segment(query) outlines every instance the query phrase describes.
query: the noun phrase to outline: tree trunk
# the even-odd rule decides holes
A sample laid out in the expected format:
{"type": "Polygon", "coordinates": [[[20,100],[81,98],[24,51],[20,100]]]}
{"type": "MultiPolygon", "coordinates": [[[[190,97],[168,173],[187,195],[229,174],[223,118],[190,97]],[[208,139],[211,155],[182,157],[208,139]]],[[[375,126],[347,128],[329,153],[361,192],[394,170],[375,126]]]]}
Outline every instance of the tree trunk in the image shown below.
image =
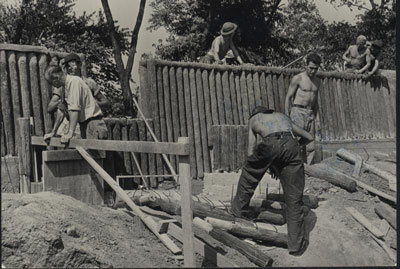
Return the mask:
{"type": "MultiPolygon", "coordinates": [[[[123,96],[124,111],[125,115],[133,116],[133,105],[132,94],[129,82],[129,76],[125,74],[122,76],[121,77],[121,84],[123,96]]],[[[126,71],[123,72],[126,73],[126,71]]]]}

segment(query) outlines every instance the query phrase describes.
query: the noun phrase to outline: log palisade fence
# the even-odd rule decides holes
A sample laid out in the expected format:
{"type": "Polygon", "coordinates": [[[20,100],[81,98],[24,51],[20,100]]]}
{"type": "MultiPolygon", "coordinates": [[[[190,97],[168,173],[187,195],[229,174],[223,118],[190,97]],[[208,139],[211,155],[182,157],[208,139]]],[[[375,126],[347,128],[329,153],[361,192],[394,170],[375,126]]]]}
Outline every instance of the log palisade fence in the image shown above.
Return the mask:
{"type": "MultiPolygon", "coordinates": [[[[191,177],[203,177],[204,173],[217,169],[234,170],[244,163],[247,147],[247,126],[249,114],[256,105],[265,105],[280,112],[284,111],[285,98],[291,78],[302,70],[252,66],[228,66],[183,62],[174,62],[155,60],[141,61],[139,66],[141,88],[139,103],[146,117],[153,119],[156,134],[162,142],[176,142],[179,136],[189,136],[191,144],[191,177]]],[[[376,77],[372,80],[363,80],[361,76],[339,72],[319,72],[322,82],[318,98],[320,119],[320,137],[318,143],[319,147],[333,143],[360,143],[364,141],[388,142],[394,145],[396,132],[395,96],[396,92],[394,71],[388,71],[390,82],[386,76],[376,77]]],[[[157,158],[156,163],[160,163],[161,159],[157,158]]],[[[172,163],[176,162],[172,156],[172,163]]]]}

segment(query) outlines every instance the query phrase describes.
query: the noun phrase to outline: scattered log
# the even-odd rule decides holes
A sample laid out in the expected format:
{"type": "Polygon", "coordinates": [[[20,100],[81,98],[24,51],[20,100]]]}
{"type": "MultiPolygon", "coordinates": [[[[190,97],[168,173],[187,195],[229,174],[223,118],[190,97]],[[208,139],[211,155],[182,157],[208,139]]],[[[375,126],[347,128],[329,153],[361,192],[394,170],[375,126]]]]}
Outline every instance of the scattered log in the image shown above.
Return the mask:
{"type": "Polygon", "coordinates": [[[379,204],[375,206],[375,213],[380,217],[384,219],[396,230],[397,230],[397,226],[396,211],[389,206],[382,203],[379,203],[379,204]]]}
{"type": "Polygon", "coordinates": [[[345,189],[350,192],[352,192],[356,191],[356,187],[357,185],[355,181],[343,176],[344,175],[338,174],[336,170],[327,166],[328,165],[320,164],[311,165],[304,164],[305,172],[307,175],[319,178],[327,181],[335,185],[345,189]]]}
{"type": "Polygon", "coordinates": [[[381,170],[374,166],[363,161],[361,157],[357,154],[347,151],[344,149],[339,149],[336,154],[338,156],[344,160],[353,164],[357,164],[361,158],[361,161],[365,169],[379,176],[384,179],[388,180],[390,189],[394,191],[398,190],[397,189],[397,181],[396,176],[388,172],[381,170]]]}
{"type": "Polygon", "coordinates": [[[199,218],[195,218],[193,221],[194,224],[206,230],[211,236],[220,241],[229,247],[235,249],[241,253],[245,256],[252,262],[261,267],[266,267],[272,265],[273,259],[253,246],[243,241],[223,230],[218,228],[213,228],[210,224],[199,218]]]}
{"type": "MultiPolygon", "coordinates": [[[[264,201],[263,202],[263,207],[272,203],[271,201],[285,202],[284,194],[270,193],[267,194],[257,194],[251,199],[257,199],[261,198],[266,200],[264,201]]],[[[319,201],[317,196],[309,194],[304,194],[303,197],[303,201],[304,205],[305,205],[312,209],[316,209],[318,206],[319,201]]]]}
{"type": "Polygon", "coordinates": [[[375,236],[378,238],[382,239],[384,238],[384,234],[378,229],[372,225],[372,223],[359,212],[355,209],[352,207],[346,207],[345,209],[352,215],[354,219],[355,219],[361,224],[375,236]]]}
{"type": "Polygon", "coordinates": [[[250,238],[254,240],[262,241],[275,246],[283,247],[287,247],[287,234],[277,232],[261,228],[254,225],[249,226],[248,224],[244,224],[236,222],[234,223],[213,218],[206,217],[205,221],[211,224],[215,228],[219,228],[225,230],[234,235],[246,238],[250,238]]]}

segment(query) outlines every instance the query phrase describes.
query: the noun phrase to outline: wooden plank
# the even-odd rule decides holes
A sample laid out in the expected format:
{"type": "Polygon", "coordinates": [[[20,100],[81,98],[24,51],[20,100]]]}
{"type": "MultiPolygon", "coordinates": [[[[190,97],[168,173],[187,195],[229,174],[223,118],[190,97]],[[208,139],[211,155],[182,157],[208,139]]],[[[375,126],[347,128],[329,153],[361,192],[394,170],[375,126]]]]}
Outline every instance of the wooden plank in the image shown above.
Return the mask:
{"type": "Polygon", "coordinates": [[[224,71],[222,75],[222,79],[223,99],[223,103],[219,103],[219,105],[223,105],[224,110],[226,119],[226,124],[233,124],[233,117],[231,100],[231,96],[229,86],[229,75],[228,71],[224,71]]]}
{"type": "Polygon", "coordinates": [[[337,78],[336,80],[335,78],[336,88],[335,86],[336,91],[336,95],[338,102],[337,107],[338,105],[340,115],[339,120],[340,126],[340,130],[339,137],[341,141],[347,137],[346,123],[346,119],[345,114],[347,113],[345,110],[345,108],[343,102],[343,98],[341,86],[342,86],[341,79],[337,78]]]}
{"type": "Polygon", "coordinates": [[[329,125],[328,126],[330,140],[336,140],[335,120],[335,115],[336,115],[333,103],[332,104],[331,93],[330,95],[331,90],[329,80],[329,78],[324,78],[324,82],[325,92],[324,90],[325,105],[327,108],[327,117],[329,125]]]}
{"type": "MultiPolygon", "coordinates": [[[[129,153],[128,152],[124,152],[123,154],[125,170],[127,174],[132,174],[132,168],[131,157],[129,153]]],[[[121,126],[121,139],[124,141],[129,141],[128,136],[128,131],[129,127],[127,121],[125,124],[121,126]]]]}
{"type": "MultiPolygon", "coordinates": [[[[188,156],[179,156],[179,172],[181,196],[181,209],[183,237],[183,245],[184,263],[185,267],[195,267],[194,245],[193,222],[193,213],[192,209],[193,205],[192,194],[192,183],[190,173],[190,161],[188,156]]],[[[178,143],[187,144],[189,143],[189,138],[180,137],[178,140],[178,143]]]]}
{"type": "MultiPolygon", "coordinates": [[[[87,149],[94,149],[110,151],[135,152],[156,153],[160,153],[181,155],[185,155],[189,154],[189,147],[180,145],[178,143],[164,142],[154,142],[132,141],[99,140],[95,139],[71,139],[68,146],[70,148],[74,148],[77,146],[83,146],[87,149]]],[[[32,145],[47,146],[47,145],[44,141],[43,137],[32,136],[32,145]]],[[[65,148],[65,144],[60,143],[60,138],[51,138],[49,145],[51,146],[65,148]]]]}
{"type": "Polygon", "coordinates": [[[235,126],[235,125],[231,127],[231,131],[230,138],[231,138],[230,143],[232,148],[231,163],[231,170],[235,171],[236,170],[238,166],[237,163],[237,159],[238,145],[237,136],[238,126],[235,126]]]}
{"type": "Polygon", "coordinates": [[[43,114],[42,116],[41,102],[39,84],[38,62],[37,59],[36,54],[32,53],[29,53],[29,66],[30,84],[32,101],[33,107],[34,125],[35,135],[41,136],[44,135],[43,114]]]}
{"type": "MultiPolygon", "coordinates": [[[[148,153],[144,152],[141,152],[140,155],[140,167],[144,176],[149,174],[148,165],[148,153]]],[[[138,126],[139,140],[140,141],[142,142],[147,140],[146,133],[146,128],[144,122],[145,121],[139,120],[137,123],[138,126]]],[[[147,186],[150,186],[150,183],[148,179],[146,181],[147,186]]]]}
{"type": "Polygon", "coordinates": [[[261,105],[267,107],[269,107],[267,91],[266,82],[265,72],[261,72],[259,79],[260,80],[259,85],[260,83],[260,91],[262,103],[261,105]]]}
{"type": "Polygon", "coordinates": [[[176,79],[178,98],[179,119],[180,125],[180,135],[183,136],[188,136],[186,119],[185,104],[184,94],[183,83],[183,78],[182,69],[183,68],[179,67],[176,70],[176,79]]]}
{"type": "Polygon", "coordinates": [[[92,159],[90,155],[81,147],[79,145],[77,149],[80,153],[85,159],[110,186],[116,193],[118,197],[126,203],[131,208],[135,215],[139,217],[152,232],[175,254],[181,253],[181,250],[166,236],[166,234],[161,235],[157,232],[156,228],[156,224],[154,220],[150,217],[144,214],[133,202],[118,184],[98,165],[96,161],[92,159]]]}
{"type": "Polygon", "coordinates": [[[23,116],[26,117],[30,117],[31,115],[30,109],[31,107],[31,100],[29,92],[28,82],[27,57],[25,53],[17,53],[17,59],[19,75],[20,90],[22,105],[23,116]]]}
{"type": "Polygon", "coordinates": [[[391,103],[389,93],[389,89],[382,87],[381,89],[383,96],[384,101],[384,105],[388,118],[388,137],[395,137],[396,130],[395,125],[395,118],[396,116],[393,109],[392,110],[391,103]]]}
{"type": "MultiPolygon", "coordinates": [[[[6,56],[8,60],[9,84],[10,82],[11,92],[11,100],[13,116],[14,132],[16,134],[18,134],[18,126],[17,122],[19,117],[22,117],[20,96],[19,92],[17,68],[16,60],[16,56],[14,52],[9,52],[6,56]]],[[[15,154],[19,153],[18,152],[18,147],[20,139],[19,135],[15,135],[14,137],[15,141],[15,154]]],[[[6,79],[5,84],[7,81],[6,79]]]]}
{"type": "MultiPolygon", "coordinates": [[[[164,130],[166,134],[166,139],[168,139],[164,141],[173,142],[175,142],[173,138],[173,128],[172,117],[170,91],[168,66],[164,66],[162,69],[163,77],[163,93],[164,97],[163,102],[164,100],[165,115],[166,129],[164,129],[164,130]]],[[[172,167],[176,170],[176,161],[174,156],[168,154],[168,158],[171,163],[172,167]]],[[[146,172],[143,173],[147,174],[146,172]]]]}
{"type": "Polygon", "coordinates": [[[19,154],[19,162],[20,184],[20,192],[24,194],[30,193],[31,186],[30,185],[30,180],[32,177],[32,168],[31,145],[30,118],[18,118],[19,132],[20,137],[19,154]]]}
{"type": "MultiPolygon", "coordinates": [[[[214,264],[219,267],[239,267],[238,265],[234,264],[231,260],[220,253],[213,248],[207,245],[207,244],[195,237],[194,238],[194,248],[195,252],[196,252],[214,264]]],[[[183,230],[177,225],[173,223],[172,222],[169,226],[168,233],[176,239],[181,242],[183,241],[183,230]]]]}
{"type": "Polygon", "coordinates": [[[230,135],[229,128],[228,126],[221,126],[221,168],[226,171],[229,171],[229,162],[231,150],[231,145],[229,144],[230,140],[229,135],[230,135]]]}
{"type": "Polygon", "coordinates": [[[253,82],[255,98],[255,105],[257,106],[261,106],[262,104],[262,99],[260,85],[259,76],[258,72],[254,72],[253,75],[253,82]]]}
{"type": "Polygon", "coordinates": [[[216,86],[216,107],[217,105],[219,119],[218,123],[221,124],[226,124],[225,115],[224,105],[223,92],[220,72],[216,72],[215,78],[216,86]]]}
{"type": "Polygon", "coordinates": [[[246,78],[246,74],[245,71],[242,71],[240,77],[240,88],[242,105],[243,113],[244,124],[247,124],[250,115],[249,100],[247,88],[246,78]]]}
{"type": "MultiPolygon", "coordinates": [[[[166,119],[166,115],[164,105],[164,99],[163,78],[163,72],[162,67],[158,66],[157,67],[157,91],[158,103],[156,104],[158,107],[160,123],[160,133],[158,134],[157,135],[160,140],[164,142],[169,141],[167,140],[166,119]]],[[[162,162],[162,166],[163,172],[161,173],[165,174],[169,172],[167,172],[168,170],[166,166],[165,168],[164,162],[162,162]]]]}
{"type": "Polygon", "coordinates": [[[184,93],[185,102],[185,106],[187,125],[188,134],[190,141],[190,152],[191,150],[190,159],[191,175],[193,178],[197,177],[197,170],[195,152],[195,145],[194,136],[193,121],[192,114],[191,97],[190,88],[189,77],[188,73],[189,73],[187,68],[186,67],[183,71],[183,77],[184,87],[185,95],[184,93]]]}
{"type": "Polygon", "coordinates": [[[275,95],[272,82],[272,75],[271,73],[267,73],[266,76],[266,87],[268,99],[268,108],[271,109],[276,109],[275,104],[275,99],[274,95],[275,95]]]}
{"type": "Polygon", "coordinates": [[[238,111],[239,119],[239,124],[244,124],[245,120],[244,121],[243,109],[241,93],[240,78],[239,73],[235,73],[234,77],[236,94],[238,111]]]}
{"type": "MultiPolygon", "coordinates": [[[[67,149],[65,150],[56,150],[44,151],[42,155],[42,158],[43,162],[56,162],[70,160],[83,160],[82,156],[79,154],[77,150],[73,149],[67,149]]],[[[106,155],[104,151],[94,150],[88,150],[88,151],[93,158],[98,159],[103,159],[107,156],[106,155]]]]}
{"type": "Polygon", "coordinates": [[[213,143],[213,171],[215,171],[221,168],[221,125],[214,125],[213,127],[212,125],[213,138],[214,136],[213,143]]]}
{"type": "Polygon", "coordinates": [[[284,113],[285,109],[285,102],[286,94],[284,81],[283,74],[280,74],[277,81],[278,83],[279,99],[280,101],[279,106],[280,110],[279,111],[284,113]]]}
{"type": "Polygon", "coordinates": [[[366,130],[365,129],[367,119],[365,117],[365,107],[362,102],[362,97],[361,84],[360,86],[361,80],[355,79],[353,79],[354,90],[357,104],[357,109],[360,122],[359,127],[359,136],[358,134],[359,139],[365,139],[366,134],[366,130]]]}
{"type": "Polygon", "coordinates": [[[197,168],[197,176],[201,178],[202,178],[204,173],[203,162],[202,146],[201,135],[201,129],[198,108],[198,103],[196,91],[196,84],[195,71],[192,67],[189,72],[190,89],[190,93],[192,110],[192,115],[194,132],[195,152],[197,168]]]}
{"type": "Polygon", "coordinates": [[[45,53],[45,54],[49,53],[49,51],[46,47],[29,45],[10,44],[0,44],[0,50],[7,50],[25,52],[32,52],[45,53]]]}
{"type": "MultiPolygon", "coordinates": [[[[4,128],[2,124],[0,124],[0,147],[1,147],[0,149],[1,157],[5,156],[7,153],[7,149],[5,139],[6,135],[5,137],[5,132],[4,128]]],[[[0,105],[1,107],[1,103],[0,101],[0,105]]],[[[1,96],[0,98],[1,100],[1,96]]]]}
{"type": "Polygon", "coordinates": [[[51,132],[53,126],[52,125],[52,121],[50,115],[47,111],[48,104],[50,100],[50,87],[48,83],[45,78],[44,74],[48,64],[47,60],[47,56],[43,54],[43,55],[40,56],[39,64],[40,82],[41,98],[42,102],[42,108],[44,120],[44,129],[45,133],[47,133],[51,132]]]}
{"type": "MultiPolygon", "coordinates": [[[[157,174],[156,165],[156,155],[154,154],[149,153],[148,155],[149,165],[148,167],[149,171],[149,175],[155,175],[157,174]]],[[[156,178],[151,178],[150,181],[150,185],[148,185],[152,188],[157,188],[158,186],[158,179],[156,178]]],[[[147,140],[148,141],[152,141],[152,139],[151,134],[147,131],[146,130],[147,140]]],[[[151,128],[154,128],[153,123],[153,121],[148,121],[149,124],[151,128]]]]}
{"type": "Polygon", "coordinates": [[[214,70],[211,70],[209,74],[209,78],[210,96],[211,110],[212,120],[212,124],[215,125],[219,124],[219,118],[217,102],[216,78],[215,77],[214,70]]]}
{"type": "Polygon", "coordinates": [[[390,137],[389,127],[390,115],[387,113],[385,101],[385,96],[384,94],[385,90],[383,86],[379,87],[381,88],[375,89],[375,95],[376,93],[378,103],[379,111],[378,119],[381,125],[381,129],[383,133],[383,138],[387,138],[390,137]]]}
{"type": "Polygon", "coordinates": [[[232,110],[233,120],[233,124],[237,125],[240,124],[238,109],[236,92],[235,85],[235,77],[233,72],[229,72],[229,86],[232,104],[232,110]]]}
{"type": "Polygon", "coordinates": [[[351,121],[350,120],[351,126],[350,124],[351,132],[351,139],[358,139],[356,138],[357,130],[357,123],[356,112],[356,108],[354,105],[354,100],[352,88],[352,84],[350,79],[346,79],[347,99],[349,105],[349,109],[351,121]]]}
{"type": "Polygon", "coordinates": [[[352,207],[346,207],[345,209],[361,224],[374,235],[378,238],[383,239],[384,235],[380,230],[373,226],[371,222],[364,216],[354,208],[352,207]]]}
{"type": "MultiPolygon", "coordinates": [[[[116,174],[118,175],[122,174],[126,174],[125,168],[124,165],[124,157],[123,152],[118,151],[113,153],[114,161],[114,165],[116,174]]],[[[118,118],[115,122],[112,132],[112,139],[115,140],[121,140],[121,122],[118,118]]]]}
{"type": "Polygon", "coordinates": [[[199,119],[201,134],[202,155],[203,157],[203,166],[204,172],[211,172],[210,157],[209,158],[208,145],[208,139],[207,128],[206,117],[204,97],[203,95],[204,93],[202,82],[202,78],[200,69],[196,69],[196,85],[197,95],[198,107],[199,119]]]}
{"type": "MultiPolygon", "coordinates": [[[[139,136],[137,124],[137,120],[128,119],[127,121],[129,129],[129,141],[139,141],[139,136]]],[[[138,175],[140,174],[139,171],[140,168],[136,163],[133,157],[133,155],[131,159],[132,174],[134,175],[138,175]]],[[[138,153],[132,152],[132,154],[135,154],[136,159],[140,160],[139,157],[140,157],[138,153]]],[[[135,179],[134,182],[138,185],[140,184],[140,180],[139,179],[135,179]]],[[[140,162],[138,160],[138,162],[140,166],[140,162]]]]}
{"type": "Polygon", "coordinates": [[[332,77],[328,79],[329,89],[329,95],[332,112],[334,134],[335,136],[335,140],[339,140],[340,136],[340,127],[339,120],[340,114],[338,106],[339,99],[338,101],[335,97],[336,88],[335,90],[335,84],[332,77]]]}
{"type": "Polygon", "coordinates": [[[363,123],[362,119],[361,112],[358,95],[357,92],[357,83],[355,79],[349,80],[351,93],[352,101],[352,106],[354,109],[354,119],[356,122],[354,123],[355,129],[355,138],[357,139],[361,138],[361,126],[363,123]]]}
{"type": "Polygon", "coordinates": [[[148,69],[148,62],[150,61],[140,61],[139,66],[140,91],[138,102],[140,107],[141,107],[143,113],[146,118],[151,118],[153,113],[152,98],[153,100],[154,94],[153,96],[151,81],[148,74],[152,72],[148,69]]]}
{"type": "MultiPolygon", "coordinates": [[[[210,92],[208,80],[208,75],[207,70],[203,70],[202,73],[202,82],[203,90],[205,111],[206,119],[206,123],[207,143],[207,152],[209,156],[209,148],[211,144],[211,138],[210,129],[212,125],[211,100],[210,102],[210,92]]],[[[209,159],[211,160],[210,156],[209,159]]]]}
{"type": "Polygon", "coordinates": [[[326,132],[327,124],[326,114],[325,112],[326,108],[324,104],[324,99],[322,95],[323,88],[322,90],[323,85],[322,84],[320,88],[318,91],[317,102],[318,100],[318,108],[319,108],[318,112],[320,124],[321,140],[323,141],[328,139],[327,130],[326,132]]]}
{"type": "Polygon", "coordinates": [[[366,94],[365,81],[363,80],[359,80],[358,82],[360,98],[360,102],[362,107],[363,118],[369,120],[365,120],[362,125],[364,129],[364,139],[368,139],[368,137],[370,133],[372,130],[371,123],[369,119],[369,111],[368,102],[366,94]]]}
{"type": "Polygon", "coordinates": [[[372,97],[372,91],[369,85],[370,83],[368,82],[364,84],[365,90],[365,96],[367,100],[368,114],[367,114],[369,121],[370,130],[368,138],[370,139],[377,138],[376,127],[376,121],[373,120],[374,118],[375,109],[373,104],[372,97]]]}
{"type": "MultiPolygon", "coordinates": [[[[16,153],[15,146],[19,144],[14,144],[14,135],[19,136],[14,130],[19,130],[16,128],[14,128],[12,120],[11,94],[9,85],[8,84],[8,79],[6,54],[5,51],[0,51],[0,84],[1,102],[2,118],[4,125],[3,125],[5,137],[4,140],[7,147],[7,153],[14,156],[16,153]]],[[[15,141],[20,143],[18,138],[18,141],[15,141]]]]}
{"type": "Polygon", "coordinates": [[[249,102],[249,112],[251,113],[255,107],[256,106],[255,101],[254,88],[253,83],[253,79],[251,71],[250,73],[249,71],[246,77],[247,87],[247,91],[249,102]]]}
{"type": "MultiPolygon", "coordinates": [[[[169,73],[170,89],[171,111],[171,115],[173,130],[173,141],[170,142],[176,142],[179,136],[181,136],[180,131],[179,111],[178,106],[178,95],[177,91],[176,78],[175,69],[174,67],[170,67],[169,73]]],[[[177,165],[178,161],[177,156],[171,156],[175,163],[175,172],[177,169],[177,165]]]]}
{"type": "Polygon", "coordinates": [[[345,114],[346,131],[346,139],[351,139],[352,135],[353,135],[352,128],[351,108],[350,108],[348,100],[348,90],[347,79],[341,79],[341,91],[343,99],[342,100],[344,108],[345,114]]]}

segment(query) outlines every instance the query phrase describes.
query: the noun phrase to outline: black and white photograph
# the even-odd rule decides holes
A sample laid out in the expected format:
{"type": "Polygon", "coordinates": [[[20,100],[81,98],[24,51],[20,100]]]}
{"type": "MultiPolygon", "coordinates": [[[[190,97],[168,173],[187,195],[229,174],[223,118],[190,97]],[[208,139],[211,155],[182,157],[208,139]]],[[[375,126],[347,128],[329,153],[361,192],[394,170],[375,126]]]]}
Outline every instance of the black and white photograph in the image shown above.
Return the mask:
{"type": "Polygon", "coordinates": [[[214,268],[279,267],[283,268],[360,267],[397,267],[397,189],[396,36],[396,0],[0,0],[0,48],[1,268],[214,268]]]}

